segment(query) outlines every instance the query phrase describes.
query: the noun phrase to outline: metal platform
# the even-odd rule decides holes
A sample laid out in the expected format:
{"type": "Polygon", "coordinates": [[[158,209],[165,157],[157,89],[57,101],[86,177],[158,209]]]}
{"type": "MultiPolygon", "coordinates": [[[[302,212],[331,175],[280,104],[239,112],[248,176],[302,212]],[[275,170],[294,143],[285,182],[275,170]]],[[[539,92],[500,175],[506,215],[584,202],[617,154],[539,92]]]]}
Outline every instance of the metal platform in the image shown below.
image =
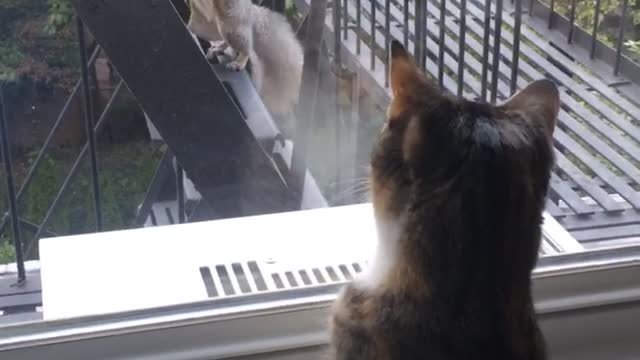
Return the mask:
{"type": "MultiPolygon", "coordinates": [[[[414,54],[419,53],[418,60],[430,75],[448,91],[476,99],[499,100],[508,98],[514,89],[522,88],[532,80],[546,77],[555,81],[561,90],[562,107],[555,135],[557,166],[552,176],[551,190],[547,210],[580,241],[587,242],[640,237],[640,112],[638,87],[627,79],[617,77],[617,82],[626,85],[624,93],[611,83],[612,74],[601,74],[592,69],[606,68],[601,61],[581,62],[571,56],[572,50],[585,51],[576,45],[553,42],[522,21],[522,17],[533,18],[508,6],[496,13],[495,5],[488,14],[480,2],[432,1],[395,2],[378,0],[335,2],[331,16],[327,16],[326,28],[333,36],[327,36],[343,65],[360,75],[360,82],[381,106],[389,102],[387,71],[386,46],[392,38],[402,41],[414,54]],[[416,6],[425,6],[426,20],[415,16],[416,6]],[[493,42],[496,35],[501,41],[493,42]]],[[[297,7],[307,12],[310,0],[297,0],[297,7]]]]}

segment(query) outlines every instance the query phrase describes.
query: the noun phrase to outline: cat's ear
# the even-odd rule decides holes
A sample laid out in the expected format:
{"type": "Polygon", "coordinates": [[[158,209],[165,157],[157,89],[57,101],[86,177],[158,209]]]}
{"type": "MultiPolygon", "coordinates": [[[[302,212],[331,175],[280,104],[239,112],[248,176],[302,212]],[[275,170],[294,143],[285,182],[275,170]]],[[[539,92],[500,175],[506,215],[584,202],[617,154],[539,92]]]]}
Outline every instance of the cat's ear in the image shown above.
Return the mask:
{"type": "Polygon", "coordinates": [[[416,63],[413,58],[399,41],[393,40],[390,45],[390,72],[389,77],[393,97],[412,96],[440,96],[439,90],[432,85],[429,79],[427,79],[416,63]]]}
{"type": "Polygon", "coordinates": [[[387,112],[390,123],[398,123],[394,120],[408,118],[404,115],[416,110],[415,106],[421,106],[431,101],[435,101],[441,97],[440,91],[423,73],[416,63],[413,58],[399,41],[393,40],[390,45],[390,55],[389,53],[390,70],[389,77],[392,95],[391,102],[387,112]]]}
{"type": "Polygon", "coordinates": [[[512,111],[517,111],[525,113],[527,118],[542,121],[547,133],[548,137],[551,138],[556,125],[556,121],[560,107],[560,101],[559,92],[555,84],[551,80],[538,80],[533,82],[505,102],[502,107],[512,111]]]}

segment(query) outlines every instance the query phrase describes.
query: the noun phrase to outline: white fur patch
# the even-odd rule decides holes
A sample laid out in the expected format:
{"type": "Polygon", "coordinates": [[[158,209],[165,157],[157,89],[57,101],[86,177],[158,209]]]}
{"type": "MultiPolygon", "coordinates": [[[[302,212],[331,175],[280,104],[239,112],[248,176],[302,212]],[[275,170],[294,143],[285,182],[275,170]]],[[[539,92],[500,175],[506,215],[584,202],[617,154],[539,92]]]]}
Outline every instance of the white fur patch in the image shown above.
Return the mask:
{"type": "Polygon", "coordinates": [[[396,265],[399,239],[405,227],[407,218],[404,214],[396,219],[377,219],[377,223],[378,241],[375,253],[366,271],[361,274],[355,281],[355,285],[367,289],[372,290],[382,285],[389,273],[396,265]]]}

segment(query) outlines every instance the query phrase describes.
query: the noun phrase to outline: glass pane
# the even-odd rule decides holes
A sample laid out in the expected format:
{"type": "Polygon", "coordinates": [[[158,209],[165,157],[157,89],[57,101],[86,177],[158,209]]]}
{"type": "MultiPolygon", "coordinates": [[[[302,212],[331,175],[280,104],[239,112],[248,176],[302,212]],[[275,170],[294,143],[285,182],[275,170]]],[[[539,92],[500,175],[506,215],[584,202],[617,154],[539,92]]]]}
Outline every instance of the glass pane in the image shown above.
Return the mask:
{"type": "MultiPolygon", "coordinates": [[[[544,78],[554,81],[561,94],[553,142],[556,161],[551,176],[539,254],[542,259],[636,244],[640,238],[640,2],[558,0],[541,2],[497,1],[487,8],[484,1],[436,1],[306,0],[236,1],[234,7],[248,9],[244,18],[230,20],[214,5],[222,0],[123,1],[87,2],[72,0],[6,0],[0,3],[0,73],[4,151],[0,181],[0,260],[0,326],[26,320],[51,320],[103,314],[350,282],[369,267],[378,234],[371,209],[371,154],[384,140],[380,135],[390,118],[407,117],[407,105],[391,107],[390,50],[392,39],[400,42],[439,93],[479,103],[502,103],[533,81],[544,78]],[[222,34],[215,22],[232,22],[222,34]]],[[[391,149],[406,156],[412,143],[391,149]]],[[[412,194],[404,194],[400,204],[410,203],[412,194]]]]}

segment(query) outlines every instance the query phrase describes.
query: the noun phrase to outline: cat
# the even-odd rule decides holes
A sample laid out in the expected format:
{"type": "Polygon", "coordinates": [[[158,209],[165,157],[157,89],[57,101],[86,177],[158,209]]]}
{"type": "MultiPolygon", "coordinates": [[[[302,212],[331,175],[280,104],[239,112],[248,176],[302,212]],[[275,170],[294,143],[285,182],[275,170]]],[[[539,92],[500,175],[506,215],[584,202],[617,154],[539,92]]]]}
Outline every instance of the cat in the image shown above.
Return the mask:
{"type": "Polygon", "coordinates": [[[425,76],[401,44],[393,40],[390,53],[390,79],[392,98],[387,114],[387,120],[371,155],[370,183],[373,206],[379,241],[377,252],[365,274],[343,288],[332,308],[330,320],[330,358],[336,360],[491,359],[546,360],[546,346],[535,315],[531,291],[531,273],[536,263],[541,239],[542,215],[554,160],[552,137],[559,108],[559,91],[550,80],[535,81],[498,107],[445,95],[425,76]]]}

